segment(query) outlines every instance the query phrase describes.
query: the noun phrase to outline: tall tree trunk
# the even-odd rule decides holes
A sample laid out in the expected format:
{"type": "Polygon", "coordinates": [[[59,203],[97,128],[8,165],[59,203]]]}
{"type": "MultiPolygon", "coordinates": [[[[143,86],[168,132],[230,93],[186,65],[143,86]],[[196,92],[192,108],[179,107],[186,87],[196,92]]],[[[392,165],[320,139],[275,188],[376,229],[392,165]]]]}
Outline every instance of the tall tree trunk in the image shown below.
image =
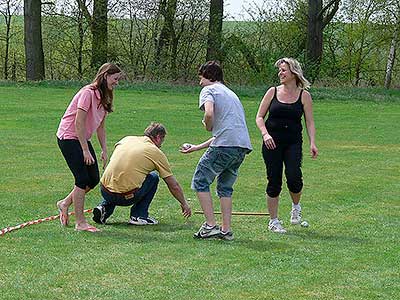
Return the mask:
{"type": "Polygon", "coordinates": [[[4,79],[7,80],[8,78],[9,58],[10,37],[12,16],[11,9],[11,5],[10,0],[7,0],[5,4],[5,10],[0,12],[4,17],[6,26],[5,43],[4,64],[3,63],[4,69],[4,79]]]}
{"type": "Polygon", "coordinates": [[[331,0],[327,5],[323,7],[323,0],[308,0],[308,17],[307,32],[306,55],[306,71],[307,75],[311,81],[315,80],[319,73],[322,58],[323,50],[323,30],[327,24],[331,21],[333,17],[336,13],[339,7],[340,0],[331,0]]]}
{"type": "Polygon", "coordinates": [[[93,15],[91,15],[86,4],[86,0],[76,0],[84,16],[90,25],[92,36],[92,51],[91,64],[92,68],[97,69],[103,64],[107,62],[108,44],[108,37],[107,28],[108,20],[107,16],[108,10],[108,0],[94,0],[93,5],[93,15]]]}
{"type": "MultiPolygon", "coordinates": [[[[159,41],[160,35],[158,34],[160,22],[160,20],[165,13],[166,1],[168,0],[160,0],[159,5],[156,16],[155,17],[155,27],[152,33],[152,39],[154,43],[154,49],[156,50],[155,52],[157,53],[159,45],[159,41]]],[[[156,59],[157,61],[157,56],[156,59]]]]}
{"type": "Polygon", "coordinates": [[[398,33],[398,27],[397,27],[393,35],[390,48],[388,57],[386,70],[384,87],[387,89],[389,89],[391,85],[392,75],[396,54],[396,49],[398,33]]]}
{"type": "Polygon", "coordinates": [[[41,18],[41,0],[24,0],[24,33],[25,45],[26,67],[26,80],[41,80],[45,79],[44,55],[42,41],[41,18]]]}
{"type": "Polygon", "coordinates": [[[12,81],[16,81],[17,79],[16,71],[17,67],[17,61],[15,53],[14,52],[13,58],[13,62],[11,71],[12,71],[11,75],[11,79],[12,81]]]}
{"type": "Polygon", "coordinates": [[[173,64],[175,60],[171,59],[171,47],[173,46],[176,39],[176,35],[174,25],[177,6],[177,0],[167,0],[167,2],[161,0],[160,6],[163,5],[161,13],[164,17],[164,22],[159,36],[157,45],[155,61],[157,66],[161,68],[160,71],[164,69],[169,62],[173,64]]]}
{"type": "Polygon", "coordinates": [[[214,60],[222,60],[221,49],[222,34],[223,12],[223,0],[211,0],[210,5],[209,27],[208,34],[207,50],[206,59],[207,61],[214,60]]]}
{"type": "Polygon", "coordinates": [[[11,18],[11,15],[9,20],[6,20],[6,35],[5,39],[6,41],[5,50],[4,69],[4,79],[7,80],[8,78],[8,67],[9,55],[10,37],[11,18]]]}
{"type": "Polygon", "coordinates": [[[307,75],[311,81],[314,81],[316,77],[319,72],[320,65],[322,57],[323,41],[323,21],[320,12],[322,9],[322,0],[308,0],[308,16],[307,35],[306,54],[307,52],[306,67],[306,71],[307,75]]]}
{"type": "Polygon", "coordinates": [[[356,53],[355,72],[355,86],[359,86],[361,79],[361,67],[362,67],[364,52],[363,54],[364,49],[364,45],[366,41],[365,31],[363,30],[361,37],[359,40],[360,44],[360,46],[357,52],[356,53]]]}
{"type": "Polygon", "coordinates": [[[91,63],[92,67],[96,69],[103,64],[107,62],[108,37],[107,32],[108,32],[107,28],[108,18],[107,20],[108,7],[108,0],[95,0],[93,8],[93,14],[91,26],[92,36],[92,56],[91,63]]]}
{"type": "Polygon", "coordinates": [[[78,65],[78,73],[79,79],[82,79],[83,77],[83,56],[84,36],[84,32],[83,23],[84,21],[83,16],[81,12],[79,12],[78,19],[78,34],[79,38],[78,53],[77,61],[78,65]]]}

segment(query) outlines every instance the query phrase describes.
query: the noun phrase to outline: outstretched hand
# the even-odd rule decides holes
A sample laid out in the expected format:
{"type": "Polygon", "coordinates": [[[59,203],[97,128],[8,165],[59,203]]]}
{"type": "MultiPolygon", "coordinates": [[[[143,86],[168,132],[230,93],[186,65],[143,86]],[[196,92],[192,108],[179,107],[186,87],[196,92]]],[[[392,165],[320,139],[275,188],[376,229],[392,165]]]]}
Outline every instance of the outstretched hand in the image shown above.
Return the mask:
{"type": "Polygon", "coordinates": [[[184,154],[190,153],[196,151],[196,146],[192,144],[186,143],[185,143],[180,147],[179,151],[184,154]]]}
{"type": "Polygon", "coordinates": [[[181,205],[182,213],[182,214],[185,218],[189,218],[192,214],[191,209],[187,202],[186,203],[181,205]]]}

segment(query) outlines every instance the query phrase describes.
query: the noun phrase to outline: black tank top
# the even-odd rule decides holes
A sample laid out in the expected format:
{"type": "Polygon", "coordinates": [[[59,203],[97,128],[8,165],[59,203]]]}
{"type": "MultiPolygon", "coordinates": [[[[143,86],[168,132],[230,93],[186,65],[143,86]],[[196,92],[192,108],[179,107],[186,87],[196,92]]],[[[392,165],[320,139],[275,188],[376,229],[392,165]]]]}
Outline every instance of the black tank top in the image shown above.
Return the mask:
{"type": "Polygon", "coordinates": [[[296,102],[290,104],[281,102],[277,98],[277,89],[275,86],[275,92],[269,108],[269,112],[268,117],[265,123],[267,129],[269,133],[273,138],[276,143],[296,143],[302,141],[302,128],[301,119],[304,111],[303,109],[303,105],[301,101],[303,90],[301,90],[300,94],[296,102]]]}

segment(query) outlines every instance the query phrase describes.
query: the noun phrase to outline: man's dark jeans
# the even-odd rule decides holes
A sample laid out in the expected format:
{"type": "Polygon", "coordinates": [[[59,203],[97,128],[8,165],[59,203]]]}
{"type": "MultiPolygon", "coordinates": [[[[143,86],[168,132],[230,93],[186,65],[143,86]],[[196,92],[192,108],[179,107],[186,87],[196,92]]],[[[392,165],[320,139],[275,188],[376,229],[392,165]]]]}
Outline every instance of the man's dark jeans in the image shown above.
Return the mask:
{"type": "Polygon", "coordinates": [[[103,200],[100,204],[105,207],[105,219],[111,216],[116,206],[131,206],[130,217],[137,217],[148,218],[148,210],[156,192],[158,186],[159,180],[158,174],[155,172],[150,172],[146,177],[141,187],[137,191],[132,198],[126,199],[124,195],[111,194],[101,189],[103,200]]]}

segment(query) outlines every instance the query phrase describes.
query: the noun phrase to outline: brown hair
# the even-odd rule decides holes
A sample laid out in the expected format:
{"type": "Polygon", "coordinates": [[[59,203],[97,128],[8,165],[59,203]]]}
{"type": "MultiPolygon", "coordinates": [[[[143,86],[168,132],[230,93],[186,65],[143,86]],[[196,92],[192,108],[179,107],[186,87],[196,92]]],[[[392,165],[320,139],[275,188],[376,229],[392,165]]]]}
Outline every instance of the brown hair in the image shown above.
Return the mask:
{"type": "Polygon", "coordinates": [[[150,122],[152,123],[148,126],[147,127],[144,132],[144,135],[150,138],[155,138],[159,135],[163,136],[164,137],[167,133],[165,126],[160,123],[156,122],[150,122]]]}
{"type": "Polygon", "coordinates": [[[108,89],[107,85],[106,74],[110,75],[123,72],[116,64],[110,63],[104,63],[99,69],[92,83],[93,88],[99,89],[100,97],[100,101],[104,108],[108,112],[113,112],[113,91],[108,89]]]}
{"type": "Polygon", "coordinates": [[[218,61],[209,61],[200,66],[200,67],[198,71],[198,75],[202,76],[212,82],[218,81],[224,83],[223,76],[223,71],[218,61]]]}

